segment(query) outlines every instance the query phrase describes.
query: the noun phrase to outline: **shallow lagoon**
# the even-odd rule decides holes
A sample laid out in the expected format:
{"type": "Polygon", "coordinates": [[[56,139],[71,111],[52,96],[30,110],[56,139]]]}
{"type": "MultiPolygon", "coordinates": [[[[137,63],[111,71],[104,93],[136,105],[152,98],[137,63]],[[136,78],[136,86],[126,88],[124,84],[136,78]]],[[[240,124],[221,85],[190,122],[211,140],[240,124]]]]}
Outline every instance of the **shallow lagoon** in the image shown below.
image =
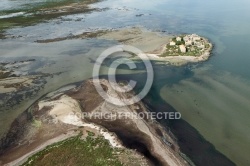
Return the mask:
{"type": "MultiPolygon", "coordinates": [[[[62,17],[68,21],[61,21],[61,19],[55,19],[45,23],[41,23],[33,26],[8,30],[7,33],[17,36],[21,35],[22,37],[15,39],[9,39],[0,42],[1,58],[6,57],[37,57],[56,62],[57,66],[45,69],[51,72],[66,70],[67,72],[59,77],[55,77],[49,81],[44,91],[37,95],[37,97],[20,107],[19,111],[1,112],[1,122],[7,125],[14,118],[25,108],[41,95],[69,83],[85,79],[91,77],[92,65],[87,57],[99,53],[103,49],[116,43],[106,41],[86,40],[87,41],[78,40],[47,44],[33,44],[34,40],[65,36],[71,33],[75,34],[92,29],[117,28],[127,26],[142,26],[154,31],[160,31],[164,33],[178,34],[181,33],[197,33],[210,39],[216,45],[210,60],[198,65],[191,65],[193,76],[188,78],[184,77],[179,81],[171,85],[166,82],[166,86],[162,86],[164,79],[161,79],[162,83],[158,88],[163,99],[170,104],[178,111],[182,113],[184,119],[194,127],[209,141],[215,145],[216,149],[224,154],[238,165],[249,165],[250,161],[248,155],[250,152],[250,124],[248,118],[250,115],[250,77],[249,66],[250,58],[249,54],[250,50],[250,31],[249,33],[250,24],[249,1],[245,0],[238,1],[234,0],[230,1],[222,0],[203,1],[189,0],[181,1],[167,0],[163,1],[159,0],[154,1],[130,0],[110,0],[92,5],[95,7],[104,8],[108,7],[110,9],[99,12],[93,12],[89,14],[81,14],[66,16],[62,17]],[[74,52],[75,56],[67,56],[69,52],[74,52]],[[82,21],[75,20],[82,17],[82,21]],[[67,83],[62,81],[67,79],[67,83]]],[[[15,1],[5,0],[0,3],[1,11],[15,6],[15,1]]]]}

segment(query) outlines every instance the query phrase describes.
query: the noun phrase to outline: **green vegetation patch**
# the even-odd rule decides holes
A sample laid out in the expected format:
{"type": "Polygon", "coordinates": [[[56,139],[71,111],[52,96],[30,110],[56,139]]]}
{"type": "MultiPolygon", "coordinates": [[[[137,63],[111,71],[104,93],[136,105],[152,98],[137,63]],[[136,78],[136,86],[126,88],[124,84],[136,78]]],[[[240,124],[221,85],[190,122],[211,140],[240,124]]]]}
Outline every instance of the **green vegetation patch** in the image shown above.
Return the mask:
{"type": "Polygon", "coordinates": [[[30,157],[22,166],[50,166],[63,165],[84,166],[82,165],[91,166],[122,166],[123,164],[119,161],[118,157],[118,153],[122,151],[116,148],[112,148],[107,140],[102,137],[95,138],[88,136],[84,139],[81,138],[81,134],[77,135],[79,136],[72,137],[65,140],[61,142],[56,143],[46,147],[45,149],[30,157]]]}
{"type": "MultiPolygon", "coordinates": [[[[181,37],[181,41],[177,41],[175,36],[173,39],[172,37],[171,41],[175,42],[175,45],[170,45],[170,43],[166,45],[166,52],[160,55],[160,57],[175,56],[197,56],[195,57],[201,56],[204,51],[202,48],[200,48],[194,44],[194,42],[193,41],[192,45],[186,45],[183,39],[184,36],[179,36],[181,37]],[[185,53],[181,52],[180,48],[180,45],[184,45],[186,47],[186,51],[185,53]]],[[[210,44],[206,43],[205,44],[205,49],[206,49],[210,48],[210,44]]],[[[202,38],[201,41],[203,40],[202,38]]]]}
{"type": "Polygon", "coordinates": [[[165,54],[164,52],[161,56],[160,54],[160,57],[175,56],[197,56],[197,57],[201,55],[202,54],[202,50],[198,48],[195,46],[190,46],[186,47],[187,51],[186,53],[182,53],[180,50],[179,45],[171,46],[169,44],[165,47],[167,48],[165,54]]]}
{"type": "Polygon", "coordinates": [[[84,7],[81,9],[72,10],[61,12],[49,12],[43,13],[42,10],[51,10],[57,7],[61,7],[76,3],[83,3],[87,5],[88,4],[100,1],[101,0],[52,0],[48,0],[43,3],[39,3],[31,6],[27,5],[21,9],[19,9],[5,10],[0,12],[0,15],[5,15],[19,12],[23,12],[26,14],[8,18],[4,18],[0,19],[0,38],[5,38],[4,33],[6,29],[11,28],[18,26],[28,26],[43,22],[52,19],[62,16],[70,14],[84,13],[87,12],[94,10],[95,9],[90,9],[86,7],[84,7]]]}
{"type": "Polygon", "coordinates": [[[42,122],[38,120],[34,119],[32,123],[33,126],[37,128],[40,128],[42,126],[42,122]]]}
{"type": "Polygon", "coordinates": [[[172,37],[172,41],[176,43],[176,45],[184,45],[185,43],[183,39],[183,36],[181,36],[181,41],[177,41],[175,36],[173,39],[172,37]]]}

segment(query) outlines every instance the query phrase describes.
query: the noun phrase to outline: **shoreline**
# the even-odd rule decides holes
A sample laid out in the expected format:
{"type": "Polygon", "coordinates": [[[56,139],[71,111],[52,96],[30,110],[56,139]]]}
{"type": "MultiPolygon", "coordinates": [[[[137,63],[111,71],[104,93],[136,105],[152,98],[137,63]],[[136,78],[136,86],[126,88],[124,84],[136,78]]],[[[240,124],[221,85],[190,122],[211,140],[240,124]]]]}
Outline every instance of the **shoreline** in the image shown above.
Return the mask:
{"type": "MultiPolygon", "coordinates": [[[[169,131],[175,136],[179,146],[182,152],[196,165],[210,166],[213,165],[220,165],[235,166],[236,164],[229,158],[224,154],[217,149],[213,144],[204,138],[202,134],[197,131],[197,129],[183,119],[179,120],[172,120],[168,121],[162,120],[157,121],[163,126],[166,126],[169,131]],[[203,162],[206,161],[206,163],[203,162]]],[[[151,90],[148,94],[142,101],[148,109],[149,111],[153,112],[157,111],[168,112],[175,112],[179,111],[172,106],[164,100],[162,99],[160,95],[155,92],[159,89],[156,87],[151,90]]],[[[125,80],[129,81],[130,79],[137,81],[140,85],[140,81],[147,75],[142,76],[142,74],[136,74],[134,75],[129,75],[127,76],[121,75],[116,79],[121,80],[125,80]]],[[[176,70],[181,70],[181,68],[176,68],[176,70]]],[[[167,77],[173,77],[171,75],[167,77]]]]}
{"type": "Polygon", "coordinates": [[[211,55],[211,53],[213,46],[211,43],[209,43],[210,45],[209,49],[202,54],[203,55],[197,56],[174,56],[158,57],[166,51],[166,45],[168,44],[166,44],[162,46],[161,47],[161,51],[157,53],[146,53],[146,54],[151,60],[170,61],[171,64],[171,60],[173,61],[178,60],[176,61],[180,60],[187,61],[186,63],[195,63],[204,61],[208,60],[208,59],[211,55]]]}
{"type": "MultiPolygon", "coordinates": [[[[83,118],[83,120],[79,119],[79,114],[82,109],[81,102],[85,101],[86,96],[89,92],[83,89],[95,90],[90,80],[86,80],[84,84],[79,87],[75,87],[64,92],[59,91],[52,96],[50,94],[46,97],[33,104],[28,111],[22,114],[17,120],[17,121],[31,111],[33,117],[31,120],[23,121],[24,124],[15,124],[10,131],[15,131],[15,127],[27,126],[21,131],[18,130],[18,134],[14,137],[15,141],[12,141],[10,145],[6,146],[10,148],[4,149],[5,153],[0,158],[2,160],[2,164],[10,165],[14,163],[19,164],[29,157],[33,155],[48,145],[59,141],[66,138],[69,131],[81,130],[77,127],[91,128],[99,134],[103,135],[105,139],[109,140],[111,146],[118,148],[123,148],[124,146],[129,149],[136,149],[143,154],[144,152],[148,161],[155,163],[159,163],[153,165],[167,165],[169,164],[174,166],[187,165],[187,163],[179,154],[178,146],[168,135],[160,125],[150,119],[125,119],[118,119],[118,121],[107,121],[98,119],[86,118],[87,124],[83,118]],[[171,146],[165,144],[158,134],[159,132],[164,135],[165,139],[171,142],[171,146]],[[13,161],[6,163],[6,158],[7,156],[9,161],[13,157],[17,159],[13,161]],[[52,133],[45,137],[44,134],[51,131],[52,133]],[[18,142],[24,142],[19,145],[13,145],[18,142]],[[128,142],[134,141],[134,145],[128,142]],[[81,98],[78,106],[77,101],[81,98]],[[147,153],[143,149],[147,148],[147,153]],[[141,146],[137,147],[138,142],[141,146]],[[20,157],[16,158],[17,153],[20,157]],[[23,135],[23,133],[27,133],[27,135],[23,135]],[[142,147],[143,151],[139,151],[142,147]],[[92,122],[95,125],[91,125],[92,122]],[[28,140],[34,140],[31,142],[28,140]],[[97,126],[102,126],[101,128],[97,126]],[[131,134],[126,134],[128,132],[131,134]]],[[[137,111],[138,106],[141,111],[147,111],[141,102],[133,106],[121,108],[105,102],[99,95],[92,92],[92,95],[97,95],[96,97],[92,96],[88,96],[92,99],[95,98],[95,102],[89,101],[84,102],[85,108],[87,112],[91,111],[98,112],[98,110],[106,113],[110,111],[120,111],[131,112],[137,111]]],[[[101,83],[105,86],[111,87],[104,79],[101,83]]],[[[116,92],[110,91],[111,95],[116,92]]],[[[125,97],[121,95],[121,99],[125,97]]]]}
{"type": "MultiPolygon", "coordinates": [[[[205,50],[204,50],[202,54],[198,56],[181,55],[175,56],[170,56],[168,55],[164,57],[161,56],[165,53],[166,53],[167,49],[167,45],[172,42],[169,42],[164,44],[156,48],[155,50],[146,52],[144,53],[150,60],[155,61],[167,62],[166,64],[172,65],[175,66],[181,66],[185,65],[189,63],[195,63],[202,62],[206,61],[211,57],[213,48],[214,47],[212,43],[207,39],[203,37],[200,38],[206,43],[210,46],[205,50]]],[[[137,60],[137,58],[135,57],[131,59],[133,59],[137,60]]]]}
{"type": "MultiPolygon", "coordinates": [[[[81,130],[77,129],[67,131],[67,132],[55,137],[48,140],[37,146],[36,148],[29,152],[23,155],[19,158],[11,162],[5,164],[3,164],[7,166],[20,165],[27,161],[30,157],[41,151],[45,149],[50,145],[61,142],[69,138],[71,138],[77,136],[81,130]]],[[[84,130],[89,131],[94,131],[101,134],[105,139],[109,141],[111,146],[114,147],[121,148],[125,148],[121,145],[120,141],[119,143],[116,136],[111,136],[111,133],[109,132],[100,132],[104,130],[104,128],[96,125],[94,124],[81,124],[83,125],[79,127],[85,127],[84,130]]]]}
{"type": "Polygon", "coordinates": [[[7,166],[20,165],[24,163],[24,162],[28,160],[28,158],[40,151],[44,149],[48,146],[58,142],[62,141],[66,139],[77,135],[78,134],[72,132],[72,131],[70,132],[69,132],[65,134],[63,134],[51,139],[40,145],[36,148],[30,152],[25,154],[21,157],[11,162],[4,164],[7,166]]]}
{"type": "MultiPolygon", "coordinates": [[[[218,154],[214,156],[220,156],[222,161],[227,162],[228,162],[232,165],[234,165],[234,164],[229,162],[232,162],[215,149],[214,148],[210,143],[205,140],[204,140],[206,143],[207,144],[213,148],[211,149],[214,149],[216,153],[214,154],[218,153],[218,154]],[[223,159],[224,158],[226,159],[223,159]]],[[[202,140],[204,139],[199,133],[196,133],[197,131],[187,123],[182,120],[185,124],[184,126],[182,126],[182,127],[187,126],[190,126],[191,133],[193,134],[195,134],[191,137],[195,136],[195,138],[199,138],[198,140],[202,139],[202,140]],[[193,133],[192,129],[193,130],[196,131],[193,133]],[[195,135],[197,134],[197,136],[195,135]]],[[[177,139],[183,139],[187,140],[190,138],[183,135],[185,135],[185,131],[184,134],[181,134],[181,133],[177,131],[177,133],[172,129],[169,131],[173,132],[177,139]]],[[[164,110],[166,109],[155,107],[151,107],[148,102],[147,99],[143,101],[142,101],[146,106],[147,104],[147,109],[148,107],[151,112],[152,108],[154,110],[164,110]]],[[[186,144],[181,143],[180,146],[181,150],[183,148],[194,148],[191,143],[191,146],[186,144]]],[[[191,156],[186,155],[190,153],[183,152],[185,153],[184,156],[183,156],[181,152],[180,155],[181,155],[187,160],[187,158],[185,158],[187,156],[192,158],[192,154],[191,156]]],[[[118,80],[126,80],[126,76],[121,76],[121,79],[119,76],[118,80]]],[[[121,141],[121,137],[125,138],[124,135],[120,135],[119,133],[116,133],[117,137],[119,134],[119,138],[121,141]]],[[[76,86],[75,85],[80,86],[81,83],[78,82],[72,86],[72,88],[76,86]]],[[[56,93],[60,93],[63,92],[59,90],[59,91],[55,93],[51,93],[54,95],[58,94],[56,93]]],[[[184,123],[179,124],[179,122],[174,123],[177,125],[178,123],[180,126],[178,128],[184,123]]],[[[49,93],[45,96],[49,95],[48,96],[52,97],[53,96],[49,93]]],[[[204,142],[199,146],[205,147],[208,145],[204,146],[203,145],[204,142]]],[[[161,123],[158,125],[163,126],[165,125],[161,123]]],[[[210,158],[209,156],[203,155],[205,157],[210,158]]],[[[65,90],[69,90],[67,87],[65,90]]],[[[168,109],[166,110],[171,111],[172,108],[170,110],[168,109]]],[[[140,78],[138,77],[134,76],[136,77],[134,78],[140,78]]],[[[38,100],[39,102],[42,98],[38,100]]],[[[63,90],[63,87],[59,88],[61,89],[62,88],[63,90]]],[[[166,103],[165,105],[162,107],[165,107],[166,103]]],[[[191,163],[193,161],[192,159],[191,163]]],[[[66,85],[69,86],[71,85],[66,85]]],[[[150,103],[152,104],[151,101],[150,103]]],[[[168,105],[167,107],[169,107],[168,105]]]]}

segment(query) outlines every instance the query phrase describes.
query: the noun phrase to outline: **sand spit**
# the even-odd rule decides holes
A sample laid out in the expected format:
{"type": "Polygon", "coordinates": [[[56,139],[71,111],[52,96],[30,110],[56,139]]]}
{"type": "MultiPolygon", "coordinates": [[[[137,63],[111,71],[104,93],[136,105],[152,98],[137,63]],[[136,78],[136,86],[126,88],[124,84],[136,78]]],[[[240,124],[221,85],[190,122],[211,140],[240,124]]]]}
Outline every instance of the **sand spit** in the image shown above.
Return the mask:
{"type": "Polygon", "coordinates": [[[82,120],[81,115],[81,109],[77,101],[66,95],[64,95],[60,97],[60,99],[53,101],[43,101],[39,102],[38,107],[39,105],[39,110],[43,110],[42,109],[47,107],[52,108],[49,112],[50,117],[54,117],[53,121],[58,124],[58,121],[75,126],[92,128],[93,129],[97,130],[104,138],[108,140],[113,147],[122,147],[122,145],[118,142],[114,136],[113,136],[108,132],[104,132],[102,127],[91,123],[87,123],[82,120]]]}
{"type": "MultiPolygon", "coordinates": [[[[93,84],[93,80],[88,80],[80,86],[68,89],[64,92],[60,91],[53,96],[50,94],[34,104],[31,108],[24,113],[14,122],[10,131],[6,138],[2,142],[0,150],[1,154],[0,160],[2,164],[7,164],[16,165],[25,162],[28,157],[44,148],[48,145],[67,138],[84,130],[84,132],[91,131],[107,139],[112,147],[117,148],[133,149],[137,151],[136,155],[142,155],[147,154],[144,159],[154,165],[160,165],[183,166],[189,164],[181,157],[178,145],[165,129],[152,119],[148,118],[143,119],[135,117],[138,112],[144,113],[148,112],[143,103],[137,103],[133,105],[120,107],[107,102],[97,93],[93,84]],[[117,119],[109,119],[102,117],[83,116],[83,113],[95,113],[116,114],[120,112],[127,113],[134,116],[115,118],[117,119]]],[[[130,93],[123,94],[115,92],[107,80],[101,80],[102,87],[103,85],[109,93],[118,96],[121,102],[132,94],[130,93]]]]}
{"type": "Polygon", "coordinates": [[[158,53],[159,49],[161,49],[161,47],[170,41],[170,39],[174,36],[166,35],[162,35],[162,34],[146,30],[147,29],[137,28],[139,27],[135,27],[131,28],[127,28],[115,30],[108,32],[104,34],[97,38],[109,40],[115,40],[119,42],[120,43],[127,45],[131,45],[140,49],[146,53],[158,53]]]}
{"type": "MultiPolygon", "coordinates": [[[[147,110],[144,105],[140,102],[133,105],[119,107],[103,100],[99,95],[92,96],[97,93],[93,84],[93,80],[89,80],[79,88],[67,93],[68,95],[77,100],[80,101],[79,103],[83,109],[83,111],[91,114],[98,115],[102,114],[115,115],[125,114],[130,116],[120,116],[115,118],[99,117],[83,117],[88,121],[103,126],[109,130],[117,134],[118,138],[122,140],[126,147],[126,140],[129,140],[130,143],[133,142],[136,144],[141,144],[147,149],[151,156],[151,157],[156,159],[160,165],[187,165],[187,162],[182,159],[179,154],[179,147],[173,139],[158,123],[151,119],[142,119],[135,116],[139,113],[147,113],[147,110]],[[88,99],[90,98],[95,98],[95,102],[88,99]],[[165,139],[168,144],[167,144],[162,140],[165,139]]],[[[123,99],[130,97],[134,94],[129,93],[125,94],[116,92],[111,88],[111,84],[106,80],[102,79],[101,84],[105,90],[106,89],[107,93],[113,96],[117,96],[120,101],[118,102],[123,102],[123,99]]],[[[133,145],[129,147],[133,149],[133,145]]],[[[136,149],[139,151],[141,149],[136,149]]]]}

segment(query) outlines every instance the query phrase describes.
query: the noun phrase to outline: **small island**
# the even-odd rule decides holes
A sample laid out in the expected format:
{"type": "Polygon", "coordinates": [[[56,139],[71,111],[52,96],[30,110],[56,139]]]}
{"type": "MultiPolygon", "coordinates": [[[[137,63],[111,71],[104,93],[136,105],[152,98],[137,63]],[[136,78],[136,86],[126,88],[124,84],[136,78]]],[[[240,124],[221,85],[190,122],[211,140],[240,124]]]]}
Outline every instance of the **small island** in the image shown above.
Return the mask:
{"type": "Polygon", "coordinates": [[[161,61],[165,61],[169,64],[173,65],[178,66],[184,65],[190,62],[198,62],[205,61],[210,57],[212,48],[213,46],[209,41],[209,40],[196,34],[192,34],[190,35],[181,35],[170,39],[169,43],[165,44],[159,49],[152,52],[147,53],[147,56],[152,60],[161,61]]]}
{"type": "MultiPolygon", "coordinates": [[[[158,63],[170,65],[175,66],[181,66],[190,63],[195,63],[205,61],[210,57],[213,46],[211,42],[207,38],[200,36],[196,34],[185,34],[176,36],[168,35],[163,35],[155,32],[151,32],[137,27],[132,28],[120,29],[108,31],[104,33],[100,34],[101,35],[96,38],[110,40],[115,40],[122,44],[127,45],[131,45],[142,50],[148,57],[149,59],[158,63]]],[[[132,56],[131,59],[134,60],[140,60],[139,56],[132,56]]]]}
{"type": "Polygon", "coordinates": [[[208,40],[199,36],[195,34],[190,34],[192,35],[186,35],[175,37],[171,39],[171,42],[166,45],[166,52],[161,55],[162,57],[171,56],[191,56],[198,57],[207,52],[210,52],[211,46],[211,45],[208,40]]]}

